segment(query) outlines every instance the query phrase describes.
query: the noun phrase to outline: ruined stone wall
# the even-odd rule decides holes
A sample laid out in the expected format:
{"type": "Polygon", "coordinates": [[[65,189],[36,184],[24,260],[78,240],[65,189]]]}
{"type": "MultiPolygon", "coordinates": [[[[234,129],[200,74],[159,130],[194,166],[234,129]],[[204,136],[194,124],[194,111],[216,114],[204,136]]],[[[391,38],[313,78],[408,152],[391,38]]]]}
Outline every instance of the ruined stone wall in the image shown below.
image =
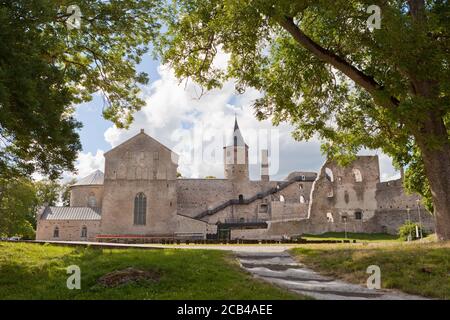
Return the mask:
{"type": "Polygon", "coordinates": [[[377,204],[377,208],[376,219],[377,223],[380,227],[381,232],[385,232],[393,234],[397,233],[399,228],[408,220],[408,210],[410,220],[417,223],[421,222],[427,232],[434,232],[435,228],[435,224],[434,217],[420,204],[420,218],[419,215],[418,201],[421,197],[416,194],[407,194],[404,190],[401,179],[379,183],[377,186],[376,198],[377,204]]]}
{"type": "Polygon", "coordinates": [[[48,240],[71,241],[96,241],[95,236],[99,234],[101,221],[99,220],[37,220],[36,240],[48,240]],[[87,238],[81,238],[81,231],[83,226],[87,226],[87,238]],[[59,236],[57,239],[53,237],[55,227],[58,227],[59,231],[59,236]]]}
{"type": "Polygon", "coordinates": [[[321,169],[318,177],[314,183],[309,211],[310,225],[308,228],[311,233],[321,233],[329,231],[343,231],[347,228],[353,232],[376,232],[377,228],[374,218],[377,203],[375,198],[378,182],[379,184],[379,165],[377,156],[358,156],[350,165],[343,167],[332,161],[327,161],[321,169]]]}
{"type": "Polygon", "coordinates": [[[70,188],[70,207],[84,207],[88,206],[101,208],[103,199],[103,189],[104,191],[103,185],[88,185],[84,186],[80,185],[75,185],[70,188]],[[92,203],[91,197],[94,197],[96,205],[90,205],[94,203],[92,203]]]}

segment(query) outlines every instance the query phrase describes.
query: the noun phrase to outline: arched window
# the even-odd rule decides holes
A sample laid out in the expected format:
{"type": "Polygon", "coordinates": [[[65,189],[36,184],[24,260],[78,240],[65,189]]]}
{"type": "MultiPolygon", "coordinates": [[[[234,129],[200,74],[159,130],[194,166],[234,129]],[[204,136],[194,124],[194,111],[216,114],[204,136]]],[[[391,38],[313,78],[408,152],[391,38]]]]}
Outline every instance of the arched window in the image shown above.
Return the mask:
{"type": "Polygon", "coordinates": [[[244,198],[242,194],[241,193],[238,197],[239,201],[239,203],[243,203],[244,202],[244,198]]]}
{"type": "Polygon", "coordinates": [[[145,225],[146,223],[146,198],[145,194],[141,192],[137,194],[134,200],[134,224],[137,225],[145,225]]]}
{"type": "Polygon", "coordinates": [[[57,225],[54,229],[53,233],[53,237],[55,238],[59,238],[59,229],[57,225]]]}
{"type": "Polygon", "coordinates": [[[88,200],[88,206],[91,207],[96,207],[97,205],[97,203],[94,193],[91,192],[89,195],[88,200]]]}
{"type": "Polygon", "coordinates": [[[280,202],[285,202],[285,199],[283,195],[280,195],[280,202]]]}
{"type": "Polygon", "coordinates": [[[81,237],[83,238],[87,238],[87,227],[85,226],[83,226],[81,230],[81,237]]]}
{"type": "Polygon", "coordinates": [[[244,223],[245,222],[245,218],[241,217],[239,220],[240,223],[244,223]]]}
{"type": "Polygon", "coordinates": [[[361,173],[359,169],[354,169],[352,170],[355,181],[356,182],[362,182],[362,177],[361,173]]]}
{"type": "Polygon", "coordinates": [[[331,169],[329,168],[325,168],[325,175],[328,181],[329,180],[331,182],[335,181],[334,180],[333,173],[331,169]]]}
{"type": "Polygon", "coordinates": [[[302,195],[300,195],[300,203],[305,203],[306,202],[304,196],[302,195]]]}

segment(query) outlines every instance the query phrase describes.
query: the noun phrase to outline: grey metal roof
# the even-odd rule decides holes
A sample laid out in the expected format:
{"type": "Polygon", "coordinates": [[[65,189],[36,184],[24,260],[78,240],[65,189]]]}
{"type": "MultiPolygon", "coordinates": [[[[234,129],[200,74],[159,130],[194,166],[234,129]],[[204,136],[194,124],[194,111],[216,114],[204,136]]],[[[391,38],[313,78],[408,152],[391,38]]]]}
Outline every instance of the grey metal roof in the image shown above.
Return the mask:
{"type": "Polygon", "coordinates": [[[102,171],[98,170],[95,171],[89,175],[81,179],[74,184],[73,183],[74,186],[81,185],[102,185],[104,182],[104,175],[102,171]]]}
{"type": "Polygon", "coordinates": [[[85,207],[46,207],[42,215],[41,219],[46,220],[101,220],[101,208],[85,207]]]}

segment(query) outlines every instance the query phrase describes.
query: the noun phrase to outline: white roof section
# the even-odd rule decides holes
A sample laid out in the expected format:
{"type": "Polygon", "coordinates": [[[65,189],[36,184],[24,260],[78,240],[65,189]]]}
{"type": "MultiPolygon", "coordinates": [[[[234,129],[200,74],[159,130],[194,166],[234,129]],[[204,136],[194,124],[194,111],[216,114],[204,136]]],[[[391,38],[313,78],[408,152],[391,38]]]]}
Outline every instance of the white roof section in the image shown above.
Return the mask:
{"type": "Polygon", "coordinates": [[[101,208],[85,207],[46,207],[41,217],[42,220],[101,220],[101,208]]]}
{"type": "Polygon", "coordinates": [[[227,142],[226,146],[243,146],[248,147],[246,143],[245,142],[240,130],[237,120],[236,116],[235,119],[233,134],[227,142]]]}
{"type": "Polygon", "coordinates": [[[103,185],[104,181],[104,174],[102,171],[98,170],[97,170],[85,177],[76,182],[73,186],[92,185],[103,185]]]}

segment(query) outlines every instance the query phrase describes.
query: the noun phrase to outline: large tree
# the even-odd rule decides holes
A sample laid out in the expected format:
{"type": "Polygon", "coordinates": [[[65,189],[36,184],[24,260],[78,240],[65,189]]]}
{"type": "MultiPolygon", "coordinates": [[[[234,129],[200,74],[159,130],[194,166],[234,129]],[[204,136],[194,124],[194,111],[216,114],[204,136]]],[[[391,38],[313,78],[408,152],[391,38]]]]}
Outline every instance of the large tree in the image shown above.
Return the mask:
{"type": "Polygon", "coordinates": [[[140,85],[148,83],[147,74],[137,72],[136,67],[159,27],[156,18],[156,12],[160,12],[158,0],[13,0],[0,0],[0,171],[2,175],[7,172],[10,177],[39,171],[55,179],[64,170],[73,170],[77,153],[81,148],[77,131],[81,125],[73,116],[75,104],[91,100],[93,93],[100,93],[104,99],[104,117],[112,121],[119,127],[126,127],[131,121],[133,112],[140,109],[144,102],[139,96],[140,85]]]}
{"type": "Polygon", "coordinates": [[[305,140],[316,134],[325,141],[323,148],[331,158],[349,159],[362,148],[379,149],[392,156],[398,165],[408,165],[425,173],[420,185],[411,186],[426,195],[427,191],[431,195],[437,222],[438,239],[450,239],[450,144],[449,140],[450,78],[450,8],[447,0],[426,1],[422,0],[361,0],[296,0],[269,1],[265,0],[178,0],[170,5],[171,12],[166,16],[167,30],[162,36],[158,47],[165,63],[171,64],[179,78],[189,77],[209,89],[219,86],[229,79],[235,79],[238,91],[242,92],[247,86],[261,90],[263,96],[255,101],[256,115],[260,118],[272,117],[274,122],[291,121],[296,127],[294,137],[305,140]],[[381,29],[368,28],[367,21],[373,12],[367,11],[372,4],[381,8],[381,29]],[[220,49],[231,56],[226,70],[216,69],[214,59],[220,49]]]}

